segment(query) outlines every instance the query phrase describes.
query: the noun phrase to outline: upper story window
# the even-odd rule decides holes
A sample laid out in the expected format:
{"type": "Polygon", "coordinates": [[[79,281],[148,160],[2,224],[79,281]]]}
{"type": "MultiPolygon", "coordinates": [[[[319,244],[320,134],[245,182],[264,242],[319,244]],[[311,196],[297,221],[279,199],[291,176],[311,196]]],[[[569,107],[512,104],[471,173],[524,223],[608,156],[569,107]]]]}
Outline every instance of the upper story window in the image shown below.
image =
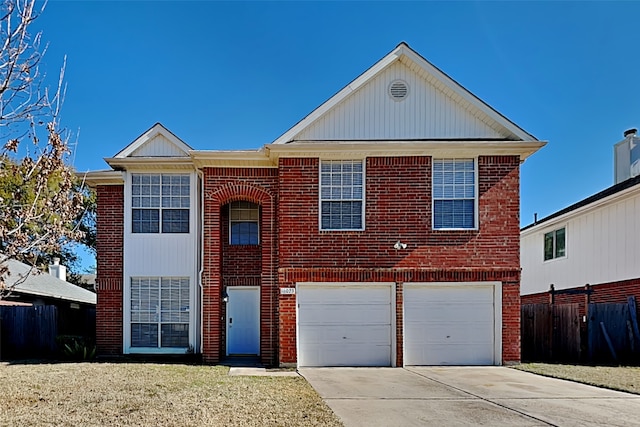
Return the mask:
{"type": "Polygon", "coordinates": [[[230,234],[230,244],[235,245],[255,245],[259,244],[259,205],[246,201],[231,202],[229,206],[230,234]]]}
{"type": "Polygon", "coordinates": [[[544,234],[544,261],[566,256],[566,231],[564,227],[544,234]]]}
{"type": "Polygon", "coordinates": [[[433,229],[476,229],[476,171],[474,159],[434,159],[432,174],[433,198],[433,229]]]}
{"type": "Polygon", "coordinates": [[[190,183],[190,175],[160,174],[132,174],[132,233],[189,233],[190,183]]]}
{"type": "Polygon", "coordinates": [[[363,230],[364,200],[364,184],[363,161],[321,161],[320,176],[320,230],[363,230]]]}

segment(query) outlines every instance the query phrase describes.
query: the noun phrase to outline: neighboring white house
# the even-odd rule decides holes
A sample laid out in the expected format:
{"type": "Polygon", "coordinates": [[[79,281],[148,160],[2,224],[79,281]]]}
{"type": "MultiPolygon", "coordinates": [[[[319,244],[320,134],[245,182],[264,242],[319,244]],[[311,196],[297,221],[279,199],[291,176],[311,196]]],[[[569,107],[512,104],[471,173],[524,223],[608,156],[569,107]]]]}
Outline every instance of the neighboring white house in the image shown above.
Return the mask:
{"type": "MultiPolygon", "coordinates": [[[[595,285],[613,284],[619,282],[637,287],[640,280],[640,176],[634,176],[634,149],[640,141],[634,128],[625,133],[625,139],[616,144],[614,149],[616,160],[615,185],[537,221],[521,229],[521,295],[525,296],[547,292],[553,283],[556,290],[582,287],[586,284],[595,285]]],[[[529,302],[527,298],[523,298],[523,303],[529,302]]]]}

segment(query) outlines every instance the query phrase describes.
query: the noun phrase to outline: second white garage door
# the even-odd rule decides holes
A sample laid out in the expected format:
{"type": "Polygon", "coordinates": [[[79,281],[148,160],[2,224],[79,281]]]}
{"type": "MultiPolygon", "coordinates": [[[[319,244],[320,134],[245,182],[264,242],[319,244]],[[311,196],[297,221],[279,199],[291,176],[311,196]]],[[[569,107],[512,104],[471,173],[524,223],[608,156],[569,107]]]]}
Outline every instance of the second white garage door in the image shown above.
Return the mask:
{"type": "Polygon", "coordinates": [[[391,314],[392,302],[391,285],[387,283],[299,283],[297,289],[297,322],[298,366],[391,366],[392,318],[391,314]]]}
{"type": "Polygon", "coordinates": [[[489,365],[500,364],[501,352],[501,287],[500,283],[475,282],[471,283],[441,283],[405,284],[403,293],[404,313],[404,365],[489,365]]]}

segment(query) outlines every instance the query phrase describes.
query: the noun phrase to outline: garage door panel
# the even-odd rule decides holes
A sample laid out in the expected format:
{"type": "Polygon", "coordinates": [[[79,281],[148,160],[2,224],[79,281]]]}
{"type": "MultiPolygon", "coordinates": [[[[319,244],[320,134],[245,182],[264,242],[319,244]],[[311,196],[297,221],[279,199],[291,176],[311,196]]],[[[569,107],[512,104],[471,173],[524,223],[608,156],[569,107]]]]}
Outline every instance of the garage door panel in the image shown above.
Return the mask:
{"type": "Polygon", "coordinates": [[[299,362],[300,366],[389,366],[389,353],[390,349],[388,345],[383,345],[379,346],[372,344],[365,344],[361,343],[353,344],[343,344],[339,347],[332,346],[328,346],[323,343],[306,346],[305,353],[300,356],[299,362]],[[320,360],[323,364],[316,364],[320,360]]]}
{"type": "Polygon", "coordinates": [[[404,289],[404,359],[406,365],[478,365],[495,364],[495,352],[496,310],[494,304],[494,285],[470,285],[406,285],[404,289]]]}
{"type": "Polygon", "coordinates": [[[315,324],[319,322],[326,325],[337,324],[342,325],[365,324],[390,324],[390,316],[389,303],[384,305],[380,304],[330,304],[300,304],[299,309],[300,317],[299,324],[315,324]]]}
{"type": "Polygon", "coordinates": [[[392,333],[391,296],[391,288],[389,284],[355,284],[343,285],[321,284],[298,285],[297,299],[298,307],[297,317],[298,331],[298,366],[389,366],[391,362],[391,337],[392,333]]]}
{"type": "Polygon", "coordinates": [[[349,327],[335,326],[322,326],[308,325],[304,328],[305,338],[312,342],[319,342],[329,344],[345,344],[362,342],[369,343],[376,345],[384,345],[389,346],[388,336],[390,336],[391,331],[389,325],[353,325],[349,327]]]}
{"type": "Polygon", "coordinates": [[[414,342],[430,343],[441,342],[459,343],[466,342],[472,344],[482,344],[488,341],[493,341],[493,330],[494,325],[493,321],[486,321],[482,322],[476,322],[474,327],[470,328],[468,323],[457,323],[452,322],[446,323],[428,323],[422,322],[415,324],[412,323],[406,327],[405,334],[409,337],[415,337],[414,342]]]}
{"type": "Polygon", "coordinates": [[[366,292],[366,303],[375,304],[389,304],[389,286],[374,286],[360,285],[344,286],[326,285],[324,286],[305,286],[302,288],[303,292],[299,294],[298,303],[335,304],[359,304],[363,303],[363,292],[366,292]]]}
{"type": "Polygon", "coordinates": [[[445,304],[486,304],[493,305],[493,286],[463,286],[459,287],[453,286],[417,286],[414,288],[407,288],[405,291],[406,299],[404,304],[416,304],[421,305],[428,304],[432,305],[445,304]],[[421,292],[421,290],[428,290],[428,292],[421,292]],[[410,295],[406,295],[407,291],[410,295]]]}
{"type": "MultiPolygon", "coordinates": [[[[410,312],[415,311],[429,311],[429,322],[434,321],[445,320],[448,322],[455,322],[456,320],[453,316],[454,313],[458,313],[466,317],[472,317],[480,321],[485,320],[493,321],[494,316],[493,311],[493,304],[476,304],[472,302],[455,304],[455,303],[422,304],[405,302],[405,310],[410,312]]],[[[420,318],[414,320],[420,322],[420,318]]]]}
{"type": "Polygon", "coordinates": [[[492,351],[482,351],[470,352],[468,344],[464,343],[458,344],[453,344],[449,343],[445,345],[439,344],[432,344],[427,347],[421,347],[421,353],[418,355],[421,360],[428,360],[430,365],[492,365],[494,362],[492,351]]]}

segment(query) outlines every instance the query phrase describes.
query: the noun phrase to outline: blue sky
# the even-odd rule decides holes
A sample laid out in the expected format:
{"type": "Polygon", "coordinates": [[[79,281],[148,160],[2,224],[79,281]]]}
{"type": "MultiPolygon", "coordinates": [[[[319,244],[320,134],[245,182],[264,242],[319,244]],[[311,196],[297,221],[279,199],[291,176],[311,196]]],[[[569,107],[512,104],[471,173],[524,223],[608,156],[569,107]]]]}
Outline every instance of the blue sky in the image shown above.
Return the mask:
{"type": "Polygon", "coordinates": [[[49,74],[55,76],[65,54],[67,58],[66,80],[68,85],[62,118],[63,125],[79,134],[74,166],[81,171],[107,168],[102,158],[112,156],[156,122],[161,122],[195,149],[255,149],[272,141],[403,41],[488,104],[548,145],[523,164],[521,178],[521,224],[529,224],[535,211],[541,218],[613,184],[613,144],[621,140],[624,129],[640,126],[640,25],[640,2],[204,2],[109,2],[52,0],[37,23],[50,47],[43,62],[49,74]]]}

